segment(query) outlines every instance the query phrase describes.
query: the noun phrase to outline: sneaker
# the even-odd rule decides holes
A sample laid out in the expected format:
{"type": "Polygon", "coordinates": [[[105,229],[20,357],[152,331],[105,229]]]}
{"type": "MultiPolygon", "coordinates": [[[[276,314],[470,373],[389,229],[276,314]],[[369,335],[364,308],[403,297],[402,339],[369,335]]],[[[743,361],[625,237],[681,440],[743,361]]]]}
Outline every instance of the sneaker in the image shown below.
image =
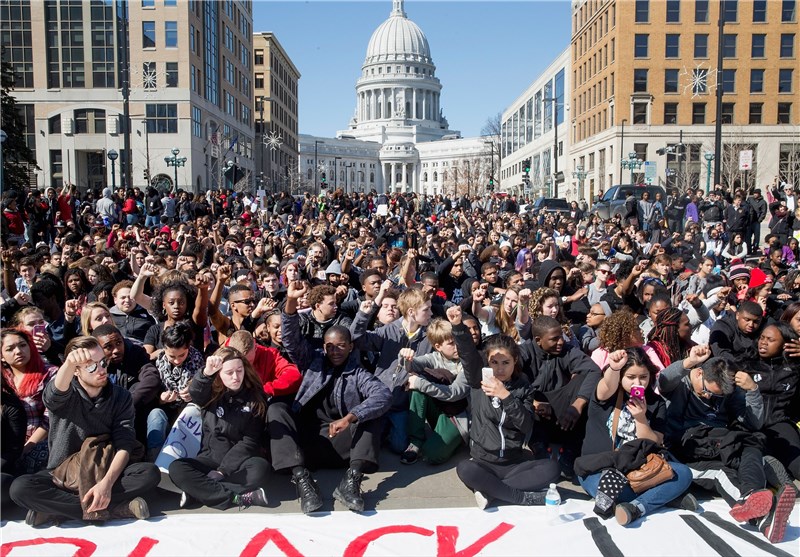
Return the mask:
{"type": "Polygon", "coordinates": [[[317,483],[311,476],[307,469],[303,469],[302,473],[293,474],[291,481],[295,484],[300,501],[301,509],[304,514],[309,514],[317,510],[322,507],[323,503],[317,483]]]}
{"type": "Polygon", "coordinates": [[[699,504],[695,496],[690,493],[687,493],[682,496],[676,498],[669,502],[666,506],[670,508],[673,508],[695,512],[699,509],[699,504]]]}
{"type": "Polygon", "coordinates": [[[474,495],[476,503],[479,509],[483,510],[487,508],[489,501],[480,491],[474,491],[474,495]]]}
{"type": "Polygon", "coordinates": [[[746,522],[752,519],[763,517],[769,513],[773,504],[773,496],[770,490],[765,489],[752,492],[745,498],[736,503],[731,509],[730,514],[733,519],[741,523],[746,522]]]}
{"type": "Polygon", "coordinates": [[[402,454],[400,458],[400,462],[408,465],[416,463],[419,457],[419,448],[413,444],[410,444],[406,450],[402,454]]]}
{"type": "Polygon", "coordinates": [[[186,508],[195,502],[194,498],[190,496],[185,492],[182,492],[179,503],[179,508],[186,508]]]}
{"type": "Polygon", "coordinates": [[[333,493],[334,498],[350,510],[356,512],[361,512],[364,508],[364,501],[361,492],[361,483],[364,477],[362,473],[350,467],[333,493]]]}
{"type": "Polygon", "coordinates": [[[233,504],[238,506],[240,510],[254,506],[267,507],[267,499],[266,494],[263,488],[259,488],[249,492],[234,495],[233,500],[233,504]]]}
{"type": "Polygon", "coordinates": [[[128,502],[118,505],[113,509],[111,511],[109,519],[146,519],[150,517],[149,509],[145,500],[140,497],[136,497],[128,502]]]}
{"type": "Polygon", "coordinates": [[[643,514],[637,505],[630,503],[617,503],[615,511],[615,516],[619,525],[626,526],[638,520],[643,514]]]}
{"type": "Polygon", "coordinates": [[[46,525],[52,522],[57,525],[59,517],[58,515],[51,514],[29,510],[26,515],[25,524],[35,528],[46,525]]]}
{"type": "Polygon", "coordinates": [[[788,522],[793,509],[796,496],[796,491],[793,484],[784,484],[778,492],[775,498],[775,502],[770,512],[758,523],[758,528],[771,543],[778,543],[783,540],[788,522]]]}

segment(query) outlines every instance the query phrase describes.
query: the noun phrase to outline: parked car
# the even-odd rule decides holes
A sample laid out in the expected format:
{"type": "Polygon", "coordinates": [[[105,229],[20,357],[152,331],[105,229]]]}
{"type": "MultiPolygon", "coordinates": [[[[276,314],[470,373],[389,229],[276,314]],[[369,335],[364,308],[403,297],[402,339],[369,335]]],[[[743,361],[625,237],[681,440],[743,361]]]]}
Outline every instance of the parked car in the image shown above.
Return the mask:
{"type": "Polygon", "coordinates": [[[655,185],[640,185],[628,184],[626,185],[614,185],[605,192],[602,197],[594,203],[590,210],[590,214],[596,214],[603,219],[608,219],[618,214],[625,216],[625,201],[629,192],[633,192],[637,200],[641,199],[644,192],[648,192],[651,201],[655,200],[656,193],[661,193],[665,203],[666,201],[666,193],[663,187],[655,185]]]}
{"type": "Polygon", "coordinates": [[[571,210],[570,204],[565,199],[557,198],[547,198],[541,197],[534,200],[534,202],[526,207],[526,210],[532,214],[537,215],[542,211],[569,214],[571,210]]]}

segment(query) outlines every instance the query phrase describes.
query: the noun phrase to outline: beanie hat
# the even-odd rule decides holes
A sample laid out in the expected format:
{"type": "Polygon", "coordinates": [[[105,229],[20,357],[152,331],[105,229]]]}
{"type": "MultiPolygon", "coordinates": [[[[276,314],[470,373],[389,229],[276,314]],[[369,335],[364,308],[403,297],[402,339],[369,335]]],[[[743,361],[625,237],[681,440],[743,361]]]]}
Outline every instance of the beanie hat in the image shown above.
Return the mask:
{"type": "Polygon", "coordinates": [[[773,282],[772,276],[767,274],[759,268],[756,268],[751,271],[748,287],[751,288],[759,288],[765,284],[773,282]]]}
{"type": "Polygon", "coordinates": [[[740,278],[747,278],[749,281],[751,274],[749,268],[744,265],[735,265],[730,268],[729,273],[729,280],[733,281],[740,278]]]}
{"type": "Polygon", "coordinates": [[[160,229],[160,233],[162,233],[171,234],[171,230],[169,226],[167,224],[160,229]]]}

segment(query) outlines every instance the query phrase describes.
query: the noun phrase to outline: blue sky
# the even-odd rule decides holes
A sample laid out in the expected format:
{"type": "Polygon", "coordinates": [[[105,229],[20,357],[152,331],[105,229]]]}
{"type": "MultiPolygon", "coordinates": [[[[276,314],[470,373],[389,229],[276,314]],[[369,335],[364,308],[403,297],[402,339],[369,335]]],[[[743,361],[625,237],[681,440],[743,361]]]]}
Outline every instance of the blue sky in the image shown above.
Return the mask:
{"type": "MultiPolygon", "coordinates": [[[[427,36],[438,76],[443,86],[441,105],[452,129],[459,130],[464,137],[478,135],[488,117],[503,110],[520,95],[570,42],[570,3],[566,1],[451,1],[405,0],[405,11],[427,36]]],[[[254,32],[269,31],[275,34],[302,75],[299,84],[299,128],[301,133],[332,137],[337,130],[345,130],[356,106],[355,86],[372,32],[390,15],[392,0],[367,0],[358,2],[290,0],[286,1],[254,0],[254,32]]]]}

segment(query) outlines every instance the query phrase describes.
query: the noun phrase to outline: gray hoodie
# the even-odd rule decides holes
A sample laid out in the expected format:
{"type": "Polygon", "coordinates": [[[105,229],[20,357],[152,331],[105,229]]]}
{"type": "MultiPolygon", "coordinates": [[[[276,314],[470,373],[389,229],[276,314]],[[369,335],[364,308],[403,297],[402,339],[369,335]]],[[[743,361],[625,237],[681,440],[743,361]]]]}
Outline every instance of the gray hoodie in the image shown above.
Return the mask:
{"type": "Polygon", "coordinates": [[[107,218],[110,224],[116,223],[117,219],[117,207],[112,198],[112,192],[110,188],[104,188],[103,192],[103,196],[96,204],[96,211],[101,218],[107,218]]]}

